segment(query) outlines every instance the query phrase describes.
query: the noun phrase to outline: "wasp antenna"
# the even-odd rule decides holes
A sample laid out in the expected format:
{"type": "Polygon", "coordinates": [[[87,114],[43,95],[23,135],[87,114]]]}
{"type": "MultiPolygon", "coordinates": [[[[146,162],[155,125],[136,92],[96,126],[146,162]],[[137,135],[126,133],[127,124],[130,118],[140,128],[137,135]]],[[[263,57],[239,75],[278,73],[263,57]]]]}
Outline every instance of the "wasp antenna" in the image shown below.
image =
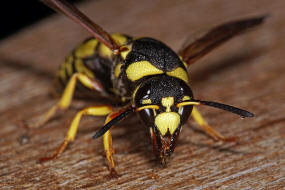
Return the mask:
{"type": "Polygon", "coordinates": [[[137,112],[142,110],[145,109],[159,109],[159,106],[157,105],[145,105],[147,106],[138,107],[136,110],[137,112]]]}
{"type": "Polygon", "coordinates": [[[232,113],[240,115],[242,117],[253,117],[254,115],[254,114],[245,110],[241,109],[228,105],[220,103],[207,101],[198,100],[194,100],[195,103],[196,101],[200,103],[201,105],[205,105],[221,109],[227,111],[232,112],[232,113]]]}
{"type": "Polygon", "coordinates": [[[126,118],[126,116],[135,111],[134,110],[133,108],[131,109],[129,109],[123,112],[114,118],[106,124],[98,131],[96,133],[93,137],[93,139],[96,139],[102,136],[103,135],[114,125],[125,118],[126,118]]]}
{"type": "Polygon", "coordinates": [[[64,0],[39,0],[54,10],[65,15],[82,26],[83,27],[88,31],[97,39],[102,43],[112,50],[115,54],[118,54],[120,50],[120,46],[113,40],[111,36],[98,25],[96,24],[92,21],[83,13],[71,4],[64,0]]]}

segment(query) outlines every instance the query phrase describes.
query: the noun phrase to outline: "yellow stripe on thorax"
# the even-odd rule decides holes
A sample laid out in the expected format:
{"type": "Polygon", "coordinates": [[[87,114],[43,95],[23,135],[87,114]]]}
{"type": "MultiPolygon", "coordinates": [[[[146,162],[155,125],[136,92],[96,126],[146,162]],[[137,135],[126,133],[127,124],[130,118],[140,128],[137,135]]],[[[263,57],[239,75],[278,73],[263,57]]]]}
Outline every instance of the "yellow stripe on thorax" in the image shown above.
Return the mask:
{"type": "Polygon", "coordinates": [[[174,70],[169,72],[165,72],[167,73],[167,75],[178,78],[182,80],[188,84],[189,81],[187,72],[182,68],[180,67],[178,67],[174,70]]]}
{"type": "Polygon", "coordinates": [[[121,57],[125,60],[127,56],[131,51],[132,47],[132,44],[128,44],[130,45],[127,45],[120,47],[124,50],[120,53],[121,55],[121,57]]]}
{"type": "Polygon", "coordinates": [[[163,71],[157,68],[149,62],[147,61],[140,61],[132,63],[128,66],[128,67],[126,71],[127,76],[129,80],[134,81],[135,81],[142,78],[143,77],[151,75],[160,74],[164,73],[163,72],[163,71]]]}

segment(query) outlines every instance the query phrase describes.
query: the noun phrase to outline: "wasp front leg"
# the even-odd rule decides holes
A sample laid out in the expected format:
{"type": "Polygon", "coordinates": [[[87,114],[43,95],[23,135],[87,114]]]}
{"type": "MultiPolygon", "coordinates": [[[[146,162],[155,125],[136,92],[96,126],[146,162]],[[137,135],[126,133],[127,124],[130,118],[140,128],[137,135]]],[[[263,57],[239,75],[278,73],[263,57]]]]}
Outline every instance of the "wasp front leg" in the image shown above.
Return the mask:
{"type": "Polygon", "coordinates": [[[76,83],[78,80],[86,87],[92,90],[97,91],[103,93],[104,89],[102,85],[97,81],[95,79],[91,79],[91,78],[82,73],[74,73],[68,82],[62,95],[58,103],[49,109],[39,121],[33,125],[34,129],[42,126],[43,125],[55,115],[57,111],[62,110],[66,110],[70,105],[74,94],[75,86],[76,88],[76,83]]]}
{"type": "Polygon", "coordinates": [[[209,125],[208,124],[199,112],[195,106],[194,105],[192,112],[192,116],[194,120],[195,120],[199,127],[200,128],[203,130],[210,136],[215,140],[219,140],[227,142],[237,141],[237,137],[231,137],[227,138],[223,136],[223,135],[216,131],[209,125]]]}
{"type": "Polygon", "coordinates": [[[70,126],[66,136],[64,140],[57,150],[52,156],[40,158],[40,161],[47,161],[55,158],[61,154],[65,149],[67,147],[68,143],[73,141],[75,138],[80,121],[82,117],[82,116],[86,115],[93,116],[103,116],[108,115],[111,111],[112,113],[112,107],[108,105],[102,105],[100,106],[95,106],[86,108],[78,112],[74,118],[70,126]]]}
{"type": "MultiPolygon", "coordinates": [[[[115,164],[113,158],[114,150],[112,146],[112,139],[111,135],[110,130],[109,130],[105,132],[103,137],[103,141],[105,153],[107,160],[110,173],[110,176],[113,177],[118,177],[118,175],[115,169],[115,164]]],[[[115,112],[110,113],[107,117],[105,121],[105,125],[109,123],[109,122],[113,120],[113,121],[121,115],[125,113],[126,113],[127,108],[123,108],[115,112]]],[[[122,118],[126,117],[127,113],[124,117],[122,118]]]]}
{"type": "Polygon", "coordinates": [[[115,169],[115,164],[113,158],[113,154],[115,153],[113,148],[112,145],[112,139],[111,135],[110,130],[106,132],[103,137],[103,141],[105,153],[108,163],[108,167],[110,172],[110,176],[113,177],[118,177],[118,175],[115,169]]]}

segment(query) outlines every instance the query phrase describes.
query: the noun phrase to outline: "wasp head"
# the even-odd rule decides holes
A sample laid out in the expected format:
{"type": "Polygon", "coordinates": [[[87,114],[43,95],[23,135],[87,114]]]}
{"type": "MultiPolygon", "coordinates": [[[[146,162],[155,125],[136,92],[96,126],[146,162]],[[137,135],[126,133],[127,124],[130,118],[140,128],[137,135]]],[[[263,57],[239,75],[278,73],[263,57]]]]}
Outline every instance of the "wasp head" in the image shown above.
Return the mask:
{"type": "Polygon", "coordinates": [[[193,96],[192,92],[188,85],[183,81],[179,79],[165,75],[160,76],[152,77],[141,84],[136,91],[133,100],[139,116],[145,125],[149,127],[150,133],[153,143],[153,147],[154,151],[157,156],[161,161],[163,165],[165,165],[174,149],[176,141],[181,130],[181,126],[186,122],[192,110],[193,106],[182,107],[178,107],[177,104],[186,100],[190,100],[193,96]]]}

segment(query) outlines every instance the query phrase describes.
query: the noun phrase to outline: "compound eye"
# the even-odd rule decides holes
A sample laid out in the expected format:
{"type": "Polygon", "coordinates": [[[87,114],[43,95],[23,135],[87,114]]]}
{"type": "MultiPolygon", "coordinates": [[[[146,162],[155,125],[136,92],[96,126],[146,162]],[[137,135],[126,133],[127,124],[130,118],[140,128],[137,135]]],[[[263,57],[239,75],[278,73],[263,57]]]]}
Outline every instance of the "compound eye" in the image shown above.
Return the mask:
{"type": "Polygon", "coordinates": [[[178,111],[181,117],[181,123],[182,125],[187,122],[188,119],[192,111],[193,107],[194,106],[183,106],[179,108],[179,111],[178,111]]]}
{"type": "Polygon", "coordinates": [[[153,109],[144,109],[138,112],[138,113],[141,119],[145,125],[150,127],[153,126],[154,122],[155,114],[154,115],[155,110],[153,109]]]}

